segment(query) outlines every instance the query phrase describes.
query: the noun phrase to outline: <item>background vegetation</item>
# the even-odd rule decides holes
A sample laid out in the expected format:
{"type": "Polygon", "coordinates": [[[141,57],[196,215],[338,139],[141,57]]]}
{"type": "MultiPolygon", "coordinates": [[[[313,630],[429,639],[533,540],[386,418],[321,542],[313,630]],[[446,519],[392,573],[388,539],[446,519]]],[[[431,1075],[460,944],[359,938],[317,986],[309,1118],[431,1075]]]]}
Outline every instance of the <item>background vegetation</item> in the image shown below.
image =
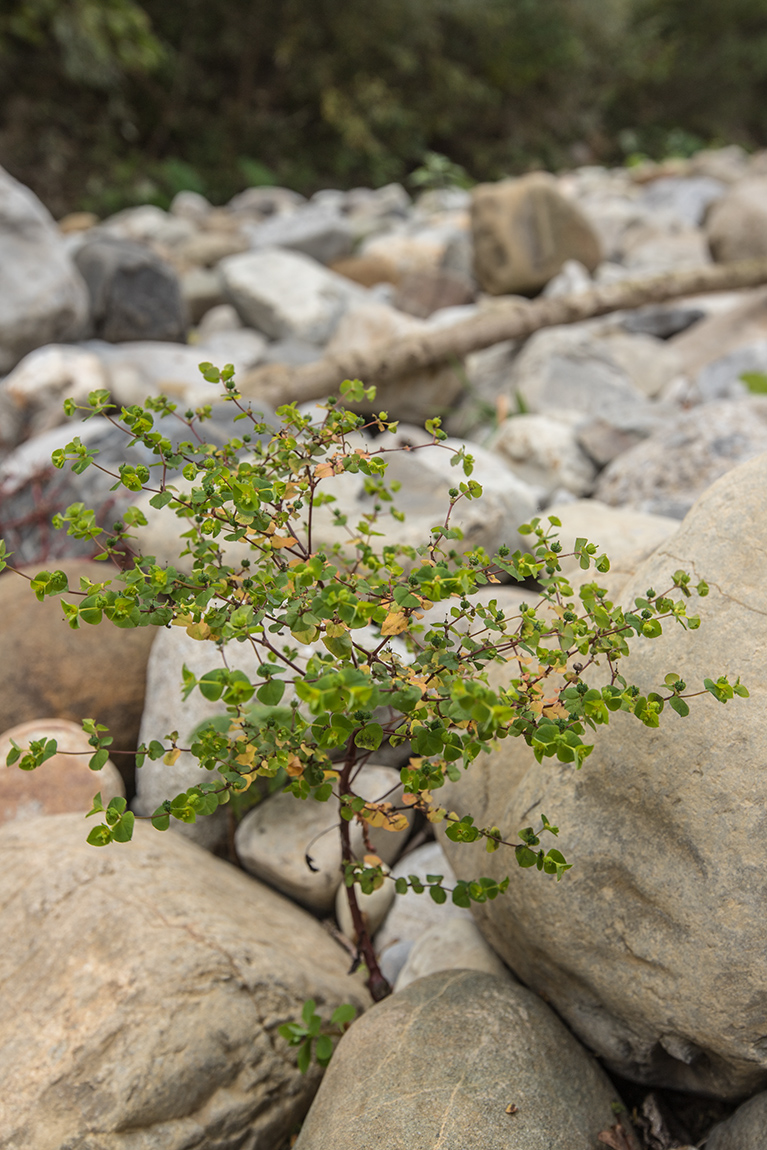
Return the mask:
{"type": "Polygon", "coordinates": [[[195,188],[220,203],[249,183],[278,182],[309,193],[323,186],[375,185],[408,177],[428,149],[447,155],[481,180],[544,165],[552,168],[586,162],[620,162],[628,153],[643,152],[656,157],[726,140],[751,147],[767,145],[767,0],[496,0],[237,0],[6,0],[0,8],[0,163],[35,189],[56,214],[82,207],[105,213],[134,202],[166,203],[181,188],[195,188]]]}

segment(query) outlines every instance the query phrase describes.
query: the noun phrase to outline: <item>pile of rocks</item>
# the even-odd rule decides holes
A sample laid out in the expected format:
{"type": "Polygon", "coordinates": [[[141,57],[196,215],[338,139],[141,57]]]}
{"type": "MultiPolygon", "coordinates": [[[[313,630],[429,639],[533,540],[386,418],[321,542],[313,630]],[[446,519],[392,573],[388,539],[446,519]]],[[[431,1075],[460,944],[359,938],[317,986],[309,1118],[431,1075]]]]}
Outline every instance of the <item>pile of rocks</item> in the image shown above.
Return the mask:
{"type": "MultiPolygon", "coordinates": [[[[695,643],[680,631],[631,657],[634,680],[654,686],[659,669],[742,674],[754,697],[746,713],[703,704],[696,722],[636,737],[618,720],[580,773],[539,764],[512,739],[456,786],[451,806],[514,831],[541,809],[558,814],[566,854],[579,862],[560,885],[514,869],[509,895],[471,912],[385,889],[363,901],[384,972],[397,993],[348,1032],[298,1140],[301,1149],[474,1144],[537,1148],[638,1147],[603,1068],[636,1082],[708,1094],[730,1111],[743,1096],[754,1096],[710,1137],[711,1150],[762,1145],[767,1079],[764,1005],[756,989],[765,981],[760,761],[764,579],[767,400],[739,377],[767,372],[767,288],[693,298],[539,332],[523,344],[503,343],[469,356],[462,368],[425,373],[384,396],[400,442],[418,443],[425,417],[439,408],[456,446],[469,443],[486,499],[467,506],[461,526],[471,545],[521,544],[515,528],[543,508],[561,518],[564,548],[585,535],[610,554],[609,594],[624,603],[684,565],[713,586],[695,643]]],[[[34,195],[0,170],[0,527],[16,562],[102,577],[84,545],[50,529],[51,513],[81,499],[109,523],[125,505],[103,472],[53,472],[49,454],[77,434],[108,463],[148,461],[103,419],[65,422],[60,402],[102,388],[125,405],[165,392],[188,408],[217,399],[196,364],[232,362],[242,378],[263,363],[294,365],[450,326],[515,293],[555,295],[642,275],[767,253],[767,159],[724,148],[675,165],[634,171],[589,168],[410,198],[402,186],[317,193],[310,201],[284,188],[248,188],[223,208],[183,191],[167,211],[143,205],[101,222],[83,212],[55,224],[34,195]]],[[[312,996],[328,1016],[343,999],[370,1006],[361,979],[345,977],[350,955],[332,939],[353,934],[342,897],[335,808],[266,794],[235,828],[227,810],[161,837],[142,825],[133,844],[96,851],[86,846],[81,818],[95,785],[81,759],[60,754],[28,777],[0,767],[0,838],[4,878],[0,963],[10,1008],[0,1021],[0,1065],[12,1104],[0,1099],[0,1124],[11,1150],[85,1142],[96,1150],[191,1146],[281,1148],[300,1124],[320,1083],[317,1071],[304,1078],[277,1030],[312,996]]],[[[75,723],[87,716],[108,723],[116,741],[101,795],[126,794],[140,815],[200,778],[191,755],[130,769],[130,748],[178,729],[183,740],[222,707],[180,694],[181,670],[208,671],[216,654],[177,627],[157,633],[90,629],[74,642],[54,603],[37,604],[16,574],[0,576],[0,635],[9,654],[0,670],[0,730],[4,741],[56,736],[62,751],[80,750],[75,723]]],[[[419,836],[381,834],[373,844],[395,876],[506,874],[505,860],[419,836]]],[[[443,510],[451,472],[425,451],[392,457],[407,521],[391,537],[413,543],[443,510]]],[[[142,505],[150,521],[144,546],[162,561],[178,560],[175,520],[142,505]]],[[[359,784],[371,800],[396,792],[401,758],[387,750],[359,784]]],[[[341,510],[365,499],[356,475],[333,479],[341,510]]],[[[664,1150],[709,1133],[692,1126],[652,1135],[664,1150]]],[[[222,441],[231,432],[229,409],[219,404],[209,428],[222,441]]],[[[514,606],[522,593],[501,587],[494,594],[514,606]]]]}

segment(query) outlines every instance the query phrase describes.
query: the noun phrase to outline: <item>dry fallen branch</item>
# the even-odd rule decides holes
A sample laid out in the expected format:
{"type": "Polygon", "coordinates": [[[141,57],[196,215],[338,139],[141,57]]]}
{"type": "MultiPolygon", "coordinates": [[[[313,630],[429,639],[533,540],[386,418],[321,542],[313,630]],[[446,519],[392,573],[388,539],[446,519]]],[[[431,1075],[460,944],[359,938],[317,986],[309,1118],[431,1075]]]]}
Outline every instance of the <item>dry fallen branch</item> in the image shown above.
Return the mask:
{"type": "Polygon", "coordinates": [[[767,260],[756,260],[677,271],[643,279],[593,287],[587,291],[560,297],[541,297],[528,302],[517,299],[496,304],[480,314],[447,328],[382,344],[367,352],[351,351],[299,367],[274,364],[252,370],[239,380],[243,394],[275,405],[292,401],[303,402],[333,394],[345,378],[360,378],[367,384],[378,384],[456,359],[506,340],[523,339],[544,328],[573,323],[620,310],[626,310],[700,293],[754,287],[767,282],[767,260]]]}

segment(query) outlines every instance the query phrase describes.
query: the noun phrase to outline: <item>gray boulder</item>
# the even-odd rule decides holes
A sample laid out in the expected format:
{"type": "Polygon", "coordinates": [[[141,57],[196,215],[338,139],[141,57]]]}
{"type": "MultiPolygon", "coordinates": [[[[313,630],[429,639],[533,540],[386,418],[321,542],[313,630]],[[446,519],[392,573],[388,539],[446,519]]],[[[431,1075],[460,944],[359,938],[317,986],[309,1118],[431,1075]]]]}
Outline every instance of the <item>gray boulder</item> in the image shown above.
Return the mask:
{"type": "Polygon", "coordinates": [[[626,606],[650,587],[666,589],[678,567],[708,581],[711,594],[694,605],[703,622],[699,633],[666,623],[663,636],[650,643],[636,641],[622,674],[644,692],[658,688],[669,671],[682,675],[692,691],[700,690],[704,676],[741,675],[753,697],[723,706],[709,696],[694,700],[688,720],[664,712],[659,730],[642,729],[631,715],[615,714],[580,771],[546,758],[540,765],[522,740],[508,739],[439,798],[448,808],[473,815],[478,825],[497,824],[508,838],[546,813],[560,828],[558,846],[574,867],[559,884],[518,866],[502,850],[489,856],[474,845],[445,845],[458,877],[512,875],[508,894],[473,910],[486,939],[522,980],[547,998],[588,1046],[619,1074],[639,1081],[734,1099],[767,1086],[767,1065],[762,988],[767,977],[762,910],[767,893],[762,847],[766,785],[763,765],[767,718],[764,649],[767,644],[767,603],[762,558],[767,545],[764,494],[767,484],[767,454],[724,476],[702,496],[678,532],[646,560],[620,596],[626,606]]]}
{"type": "Polygon", "coordinates": [[[730,1118],[716,1126],[711,1133],[705,1145],[707,1150],[763,1150],[767,1142],[767,1091],[757,1095],[741,1106],[730,1118]]]}
{"type": "Polygon", "coordinates": [[[329,264],[350,255],[354,246],[354,231],[344,216],[337,210],[322,204],[310,204],[289,215],[278,216],[256,225],[244,225],[244,230],[252,248],[275,247],[300,252],[323,264],[329,264]]]}
{"type": "Polygon", "coordinates": [[[275,340],[293,336],[314,343],[324,343],[330,337],[351,300],[360,297],[363,290],[344,277],[333,273],[306,255],[273,247],[265,247],[259,250],[229,257],[219,265],[226,291],[245,324],[253,327],[275,340]]]}
{"type": "Polygon", "coordinates": [[[644,512],[682,519],[695,501],[715,480],[741,463],[767,451],[767,397],[753,396],[745,398],[708,403],[678,415],[643,442],[637,444],[614,459],[599,477],[594,492],[596,498],[607,504],[632,507],[644,512]]]}
{"type": "Polygon", "coordinates": [[[173,835],[162,835],[146,824],[136,824],[133,842],[99,849],[86,844],[83,815],[59,815],[9,825],[0,830],[4,898],[0,934],[0,973],[5,989],[0,1015],[0,1072],[5,1083],[0,1108],[3,1146],[58,1150],[65,1145],[100,1150],[187,1150],[191,1147],[268,1149],[282,1144],[302,1117],[318,1084],[318,1070],[301,1076],[293,1053],[277,1033],[279,1024],[299,1017],[304,1000],[313,996],[327,1015],[344,1000],[363,1007],[368,999],[359,982],[346,976],[348,958],[311,917],[232,867],[173,835]]]}
{"type": "Polygon", "coordinates": [[[77,338],[86,327],[88,311],[88,294],[81,276],[70,258],[52,217],[35,195],[0,167],[0,375],[8,372],[27,353],[47,343],[77,338]]]}
{"type": "Polygon", "coordinates": [[[171,266],[141,243],[108,235],[101,235],[84,243],[75,254],[75,262],[87,285],[89,291],[93,335],[113,343],[130,340],[162,340],[183,342],[186,335],[187,319],[179,282],[171,266]]]}
{"type": "MultiPolygon", "coordinates": [[[[604,1074],[544,1003],[528,990],[486,973],[460,971],[430,975],[371,1009],[353,1025],[341,1041],[296,1143],[296,1150],[481,1150],[599,1150],[599,1134],[616,1126],[616,1093],[604,1074]]],[[[631,1150],[637,1145],[627,1124],[625,1145],[631,1150]]]]}

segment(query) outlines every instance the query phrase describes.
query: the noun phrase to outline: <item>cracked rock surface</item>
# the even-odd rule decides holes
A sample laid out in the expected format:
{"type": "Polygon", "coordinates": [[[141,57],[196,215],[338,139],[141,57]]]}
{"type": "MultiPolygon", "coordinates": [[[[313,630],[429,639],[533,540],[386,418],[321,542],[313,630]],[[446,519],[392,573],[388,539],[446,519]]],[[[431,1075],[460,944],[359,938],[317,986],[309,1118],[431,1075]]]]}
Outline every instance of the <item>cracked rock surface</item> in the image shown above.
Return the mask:
{"type": "Polygon", "coordinates": [[[547,758],[539,765],[523,741],[509,739],[445,794],[447,808],[470,810],[479,825],[496,822],[507,837],[525,825],[538,824],[542,810],[560,828],[559,847],[574,866],[562,883],[542,882],[536,871],[520,870],[501,851],[487,857],[481,847],[445,843],[447,854],[459,878],[512,875],[507,897],[472,908],[486,939],[523,981],[544,995],[590,1048],[627,1079],[737,1099],[767,1084],[765,907],[767,884],[764,867],[767,719],[767,584],[764,577],[767,534],[762,502],[767,481],[767,454],[728,472],[704,493],[677,531],[646,560],[620,595],[625,607],[649,589],[666,590],[679,567],[710,583],[710,594],[693,606],[703,622],[694,636],[678,625],[664,624],[664,635],[653,641],[636,640],[622,673],[644,692],[660,688],[667,672],[682,673],[690,691],[701,691],[703,677],[740,676],[752,694],[721,706],[708,694],[692,701],[686,720],[666,710],[658,730],[641,729],[633,716],[618,713],[593,741],[596,747],[580,771],[547,758]]]}
{"type": "Polygon", "coordinates": [[[60,1150],[63,1146],[105,1150],[273,1150],[282,1143],[305,1112],[317,1087],[318,1069],[303,1077],[277,1026],[299,1016],[305,998],[314,997],[328,1015],[343,1000],[363,1007],[368,998],[359,981],[347,978],[348,957],[309,915],[236,869],[176,835],[158,835],[149,824],[137,823],[132,843],[96,849],[86,844],[86,826],[81,815],[58,815],[7,826],[0,833],[0,981],[4,989],[0,1011],[0,1146],[5,1150],[60,1150]]]}

